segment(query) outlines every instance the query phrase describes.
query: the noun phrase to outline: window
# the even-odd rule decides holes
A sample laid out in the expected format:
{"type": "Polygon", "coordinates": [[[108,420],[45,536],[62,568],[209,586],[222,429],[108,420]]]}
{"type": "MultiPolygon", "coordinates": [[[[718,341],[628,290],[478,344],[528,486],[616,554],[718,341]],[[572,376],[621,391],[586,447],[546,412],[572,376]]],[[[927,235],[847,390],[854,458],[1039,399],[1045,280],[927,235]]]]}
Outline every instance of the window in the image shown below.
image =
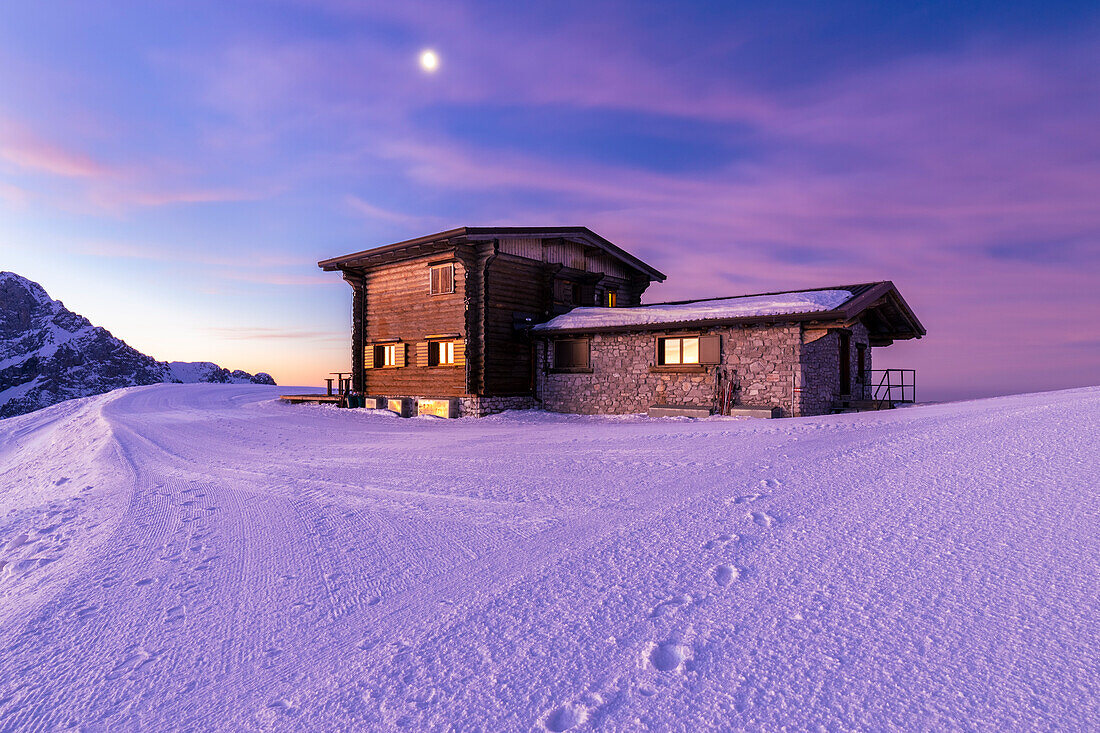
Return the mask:
{"type": "Polygon", "coordinates": [[[613,308],[617,306],[617,291],[608,291],[605,295],[605,307],[613,308]]]}
{"type": "Polygon", "coordinates": [[[454,267],[453,263],[443,264],[430,267],[430,295],[450,294],[455,292],[454,273],[454,267]]]}
{"type": "Polygon", "coordinates": [[[375,346],[375,352],[374,363],[375,367],[392,367],[396,366],[397,344],[387,344],[385,345],[379,345],[375,346]]]}
{"type": "Polygon", "coordinates": [[[581,304],[581,284],[565,280],[555,280],[554,285],[554,301],[560,303],[570,305],[574,305],[581,304]]]}
{"type": "Polygon", "coordinates": [[[589,365],[589,339],[566,339],[553,341],[553,368],[558,369],[587,369],[589,365]]]}
{"type": "Polygon", "coordinates": [[[668,337],[659,339],[658,356],[658,365],[699,364],[699,337],[668,337]]]}
{"type": "Polygon", "coordinates": [[[429,366],[442,366],[455,364],[455,343],[452,341],[438,341],[436,342],[429,342],[429,366]]]}
{"type": "Polygon", "coordinates": [[[657,339],[657,362],[658,366],[721,364],[721,339],[719,335],[703,335],[701,336],[685,336],[663,337],[657,339]]]}
{"type": "Polygon", "coordinates": [[[407,344],[399,341],[390,341],[383,343],[366,344],[364,348],[364,368],[368,369],[404,367],[407,365],[407,344]]]}
{"type": "Polygon", "coordinates": [[[867,345],[861,343],[857,345],[857,379],[861,384],[866,382],[866,367],[867,345]]]}

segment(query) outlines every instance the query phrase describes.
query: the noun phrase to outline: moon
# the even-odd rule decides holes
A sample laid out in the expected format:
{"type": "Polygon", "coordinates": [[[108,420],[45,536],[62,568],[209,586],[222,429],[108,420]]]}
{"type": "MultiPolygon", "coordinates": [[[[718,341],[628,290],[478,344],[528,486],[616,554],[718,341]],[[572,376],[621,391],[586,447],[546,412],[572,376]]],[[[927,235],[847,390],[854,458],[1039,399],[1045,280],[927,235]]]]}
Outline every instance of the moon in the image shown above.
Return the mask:
{"type": "Polygon", "coordinates": [[[435,51],[427,49],[421,52],[419,58],[420,65],[423,70],[430,73],[436,71],[439,65],[439,58],[435,51]]]}

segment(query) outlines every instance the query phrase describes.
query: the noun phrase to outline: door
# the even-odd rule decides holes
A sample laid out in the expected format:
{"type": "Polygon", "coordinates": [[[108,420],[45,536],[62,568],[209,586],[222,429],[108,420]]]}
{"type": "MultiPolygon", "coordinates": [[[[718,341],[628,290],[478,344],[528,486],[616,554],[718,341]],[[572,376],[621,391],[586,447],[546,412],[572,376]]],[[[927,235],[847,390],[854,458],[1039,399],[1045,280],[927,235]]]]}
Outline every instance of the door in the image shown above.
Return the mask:
{"type": "Polygon", "coordinates": [[[851,394],[851,354],[850,333],[843,331],[839,333],[839,359],[840,395],[847,396],[851,394]]]}

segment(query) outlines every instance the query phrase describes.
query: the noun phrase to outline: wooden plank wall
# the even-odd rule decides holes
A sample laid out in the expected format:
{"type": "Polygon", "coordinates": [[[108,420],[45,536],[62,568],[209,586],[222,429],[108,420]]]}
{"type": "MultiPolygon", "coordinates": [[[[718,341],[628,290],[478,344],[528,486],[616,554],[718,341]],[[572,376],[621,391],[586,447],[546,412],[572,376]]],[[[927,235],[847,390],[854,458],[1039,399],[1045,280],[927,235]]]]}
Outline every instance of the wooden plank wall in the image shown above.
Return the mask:
{"type": "Polygon", "coordinates": [[[549,263],[560,263],[572,268],[584,270],[586,266],[585,250],[583,246],[578,243],[560,239],[545,239],[543,250],[543,260],[549,263]]]}
{"type": "Polygon", "coordinates": [[[550,303],[550,282],[545,265],[528,260],[499,253],[490,264],[487,275],[487,301],[485,324],[485,395],[510,395],[528,393],[532,390],[532,351],[531,342],[524,333],[515,331],[514,312],[530,313],[540,316],[548,310],[550,303]]]}
{"type": "Polygon", "coordinates": [[[626,280],[629,276],[626,267],[618,260],[613,258],[606,254],[598,253],[589,253],[586,257],[585,269],[590,272],[599,273],[603,273],[609,276],[626,280]]]}
{"type": "Polygon", "coordinates": [[[503,254],[508,254],[538,261],[542,261],[543,257],[543,252],[542,239],[537,237],[508,237],[500,239],[499,248],[499,252],[503,254]]]}
{"type": "Polygon", "coordinates": [[[431,335],[454,334],[466,336],[465,287],[466,281],[464,264],[455,259],[455,293],[443,295],[429,295],[429,265],[447,257],[436,255],[373,268],[365,273],[365,309],[364,348],[371,348],[371,344],[380,340],[399,339],[406,345],[408,362],[405,367],[364,369],[364,389],[368,395],[428,395],[445,397],[466,395],[466,376],[464,366],[420,367],[415,356],[416,345],[431,335]]]}

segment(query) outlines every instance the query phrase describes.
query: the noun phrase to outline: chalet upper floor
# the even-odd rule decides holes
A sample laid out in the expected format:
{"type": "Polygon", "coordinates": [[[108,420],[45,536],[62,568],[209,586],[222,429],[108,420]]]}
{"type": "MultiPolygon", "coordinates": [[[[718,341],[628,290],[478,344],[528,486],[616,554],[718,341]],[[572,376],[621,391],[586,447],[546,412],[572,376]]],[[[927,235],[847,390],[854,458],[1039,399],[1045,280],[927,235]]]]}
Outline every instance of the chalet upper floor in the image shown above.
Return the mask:
{"type": "Polygon", "coordinates": [[[463,227],[321,261],[318,266],[327,271],[339,271],[353,288],[353,374],[358,389],[384,379],[389,387],[413,389],[430,375],[403,373],[373,374],[380,363],[391,367],[389,351],[396,351],[396,363],[413,363],[412,352],[428,343],[428,365],[435,341],[461,341],[465,370],[431,375],[450,394],[508,394],[530,391],[533,382],[530,350],[524,341],[527,328],[580,306],[628,307],[640,305],[643,294],[652,282],[665,280],[664,274],[585,227],[463,227]]]}

